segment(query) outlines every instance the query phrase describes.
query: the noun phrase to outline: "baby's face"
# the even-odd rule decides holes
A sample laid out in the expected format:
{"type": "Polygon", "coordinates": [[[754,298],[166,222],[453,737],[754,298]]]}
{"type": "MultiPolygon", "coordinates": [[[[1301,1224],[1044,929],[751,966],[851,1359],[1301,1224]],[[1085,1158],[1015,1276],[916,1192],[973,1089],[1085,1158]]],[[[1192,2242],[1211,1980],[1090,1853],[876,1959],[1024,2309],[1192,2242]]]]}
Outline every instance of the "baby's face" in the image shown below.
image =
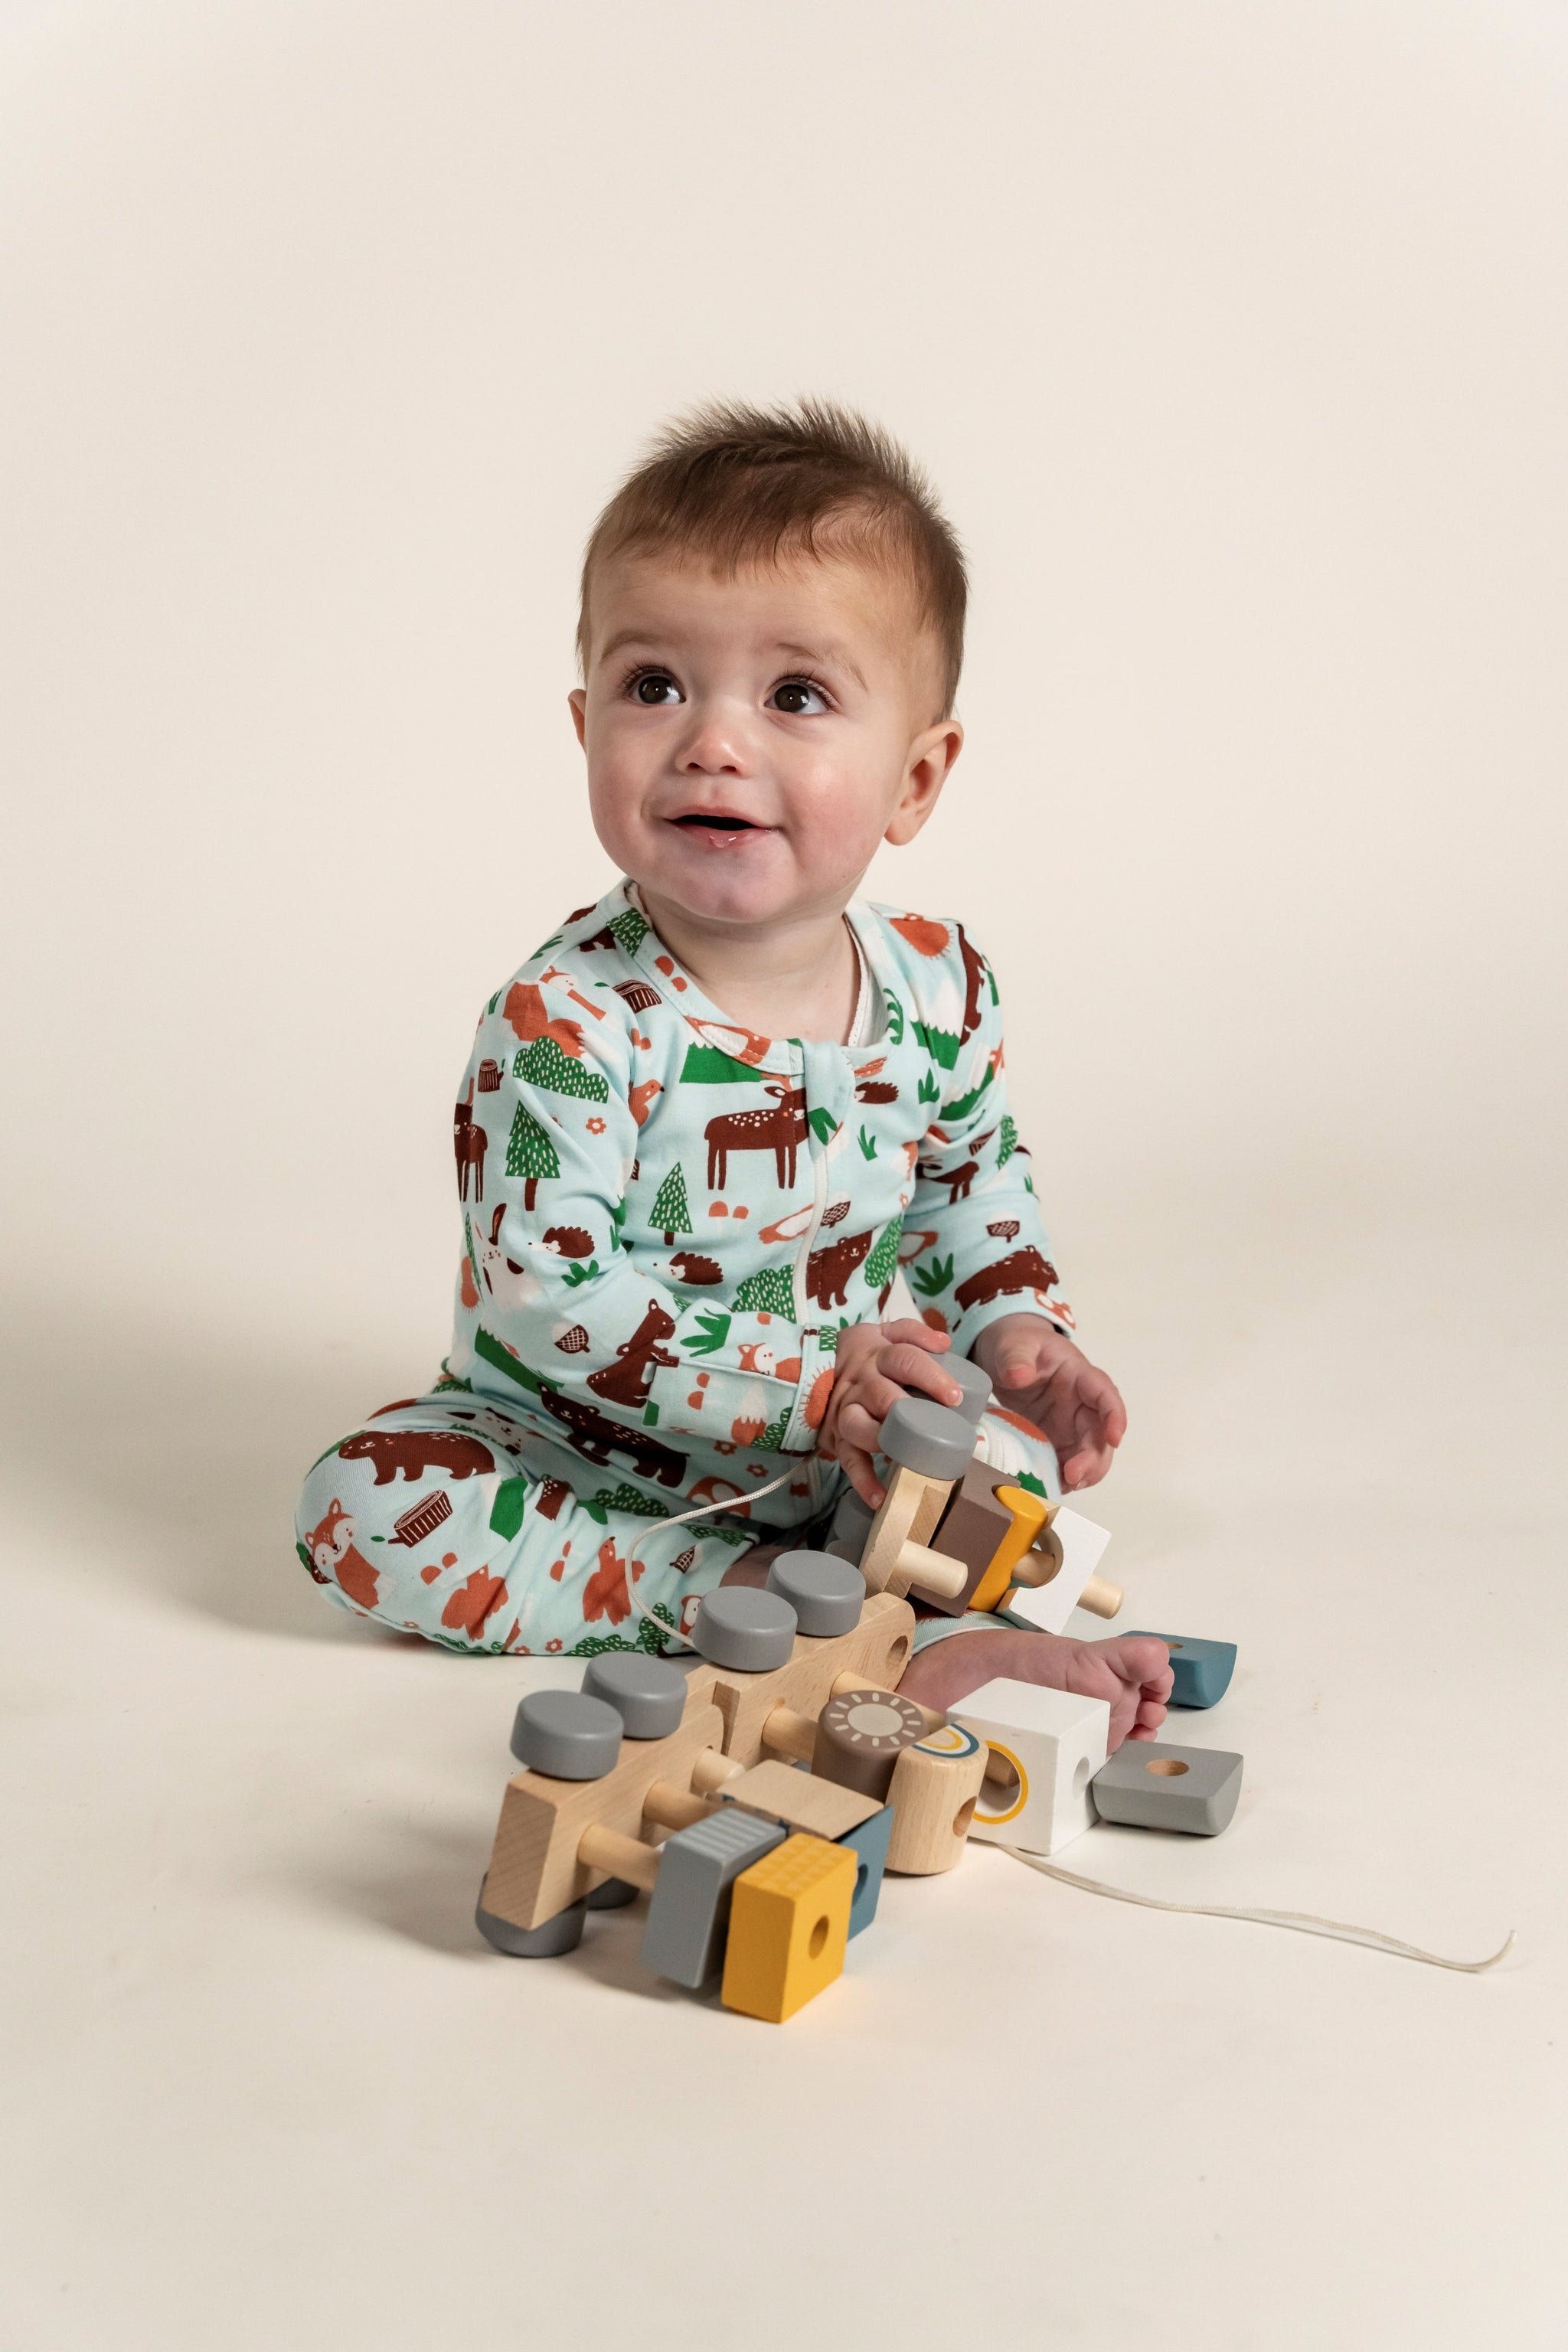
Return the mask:
{"type": "Polygon", "coordinates": [[[937,651],[901,584],[849,558],[802,558],[728,575],[702,562],[631,553],[605,562],[593,577],[587,684],[570,698],[587,760],[593,822],[606,852],[650,895],[708,924],[747,926],[838,911],[851,897],[879,841],[909,841],[926,821],[963,739],[955,721],[931,721],[941,683],[937,651]]]}

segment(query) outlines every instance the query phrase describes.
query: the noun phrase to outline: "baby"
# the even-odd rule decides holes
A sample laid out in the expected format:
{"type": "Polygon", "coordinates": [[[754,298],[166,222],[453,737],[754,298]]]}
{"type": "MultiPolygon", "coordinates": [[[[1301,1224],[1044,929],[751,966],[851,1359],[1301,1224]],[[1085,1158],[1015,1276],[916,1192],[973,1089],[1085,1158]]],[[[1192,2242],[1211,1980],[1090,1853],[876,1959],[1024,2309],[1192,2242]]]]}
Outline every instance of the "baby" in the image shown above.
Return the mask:
{"type": "MultiPolygon", "coordinates": [[[[626,878],[566,919],[484,1008],[454,1121],[463,1237],[453,1349],[429,1393],[384,1408],[310,1471],[298,1517],[301,1558],[343,1607],[460,1650],[539,1655],[663,1645],[716,1583],[761,1582],[776,1550],[822,1539],[847,1484],[875,1507],[879,1425],[901,1394],[959,1401],[942,1360],[954,1348],[990,1375],[996,1402],[980,1425],[983,1454],[1052,1498],[1103,1477],[1126,1425],[1117,1389],[1077,1348],[1005,1091],[998,993],[989,966],[958,925],[869,905],[854,895],[879,842],[909,843],[930,819],[963,741],[953,717],[967,588],[960,547],[919,474],[891,440],[854,415],[816,403],[777,413],[715,406],[670,429],[599,517],[584,562],[579,643],[585,684],[570,696],[597,836],[626,878]]],[[[1111,1744],[1156,1732],[1172,1683],[1164,1644],[1146,1636],[1079,1643],[970,1615],[924,1617],[901,1687],[939,1708],[1000,1675],[1108,1699],[1111,1744]]]]}

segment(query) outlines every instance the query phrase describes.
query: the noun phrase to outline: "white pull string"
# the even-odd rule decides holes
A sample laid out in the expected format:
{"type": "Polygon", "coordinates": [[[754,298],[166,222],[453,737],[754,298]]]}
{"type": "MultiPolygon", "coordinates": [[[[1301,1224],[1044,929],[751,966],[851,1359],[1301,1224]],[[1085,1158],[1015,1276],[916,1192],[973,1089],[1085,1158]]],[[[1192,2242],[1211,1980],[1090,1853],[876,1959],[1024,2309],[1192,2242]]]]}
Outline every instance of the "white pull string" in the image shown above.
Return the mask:
{"type": "Polygon", "coordinates": [[[1504,1958],[1515,1943],[1516,1931],[1510,1930],[1497,1952],[1475,1961],[1449,1958],[1370,1928],[1332,1921],[1316,1915],[1254,1907],[1174,1902],[1132,1892],[1079,1875],[999,1840],[1003,1851],[1042,1874],[1076,1888],[1122,1902],[1164,1911],[1222,1917],[1279,1927],[1341,1941],[1458,1972],[1478,1974],[1491,1969],[1504,1958]]]}
{"type": "Polygon", "coordinates": [[[628,1600],[634,1614],[655,1627],[663,1641],[679,1641],[689,1648],[696,1648],[691,1637],[678,1627],[668,1626],[642,1602],[637,1592],[632,1569],[639,1546],[653,1534],[715,1512],[733,1511],[738,1500],[749,1504],[777,1489],[797,1475],[794,1466],[746,1496],[725,1499],[653,1521],[629,1546],[626,1557],[626,1582],[628,1600]]]}

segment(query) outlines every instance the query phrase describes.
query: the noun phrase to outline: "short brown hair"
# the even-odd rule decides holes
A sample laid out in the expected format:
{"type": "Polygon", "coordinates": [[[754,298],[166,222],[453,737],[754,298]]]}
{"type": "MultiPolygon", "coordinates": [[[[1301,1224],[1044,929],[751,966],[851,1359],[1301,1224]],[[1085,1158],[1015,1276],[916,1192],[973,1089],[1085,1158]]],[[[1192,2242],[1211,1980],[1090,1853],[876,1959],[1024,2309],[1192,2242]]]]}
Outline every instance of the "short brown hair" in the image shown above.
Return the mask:
{"type": "Polygon", "coordinates": [[[963,548],[921,472],[890,435],[854,412],[825,400],[805,399],[770,410],[724,401],[706,404],[662,428],[643,462],[626,478],[596,520],[584,553],[578,634],[579,652],[587,660],[589,593],[595,567],[611,555],[633,549],[701,552],[730,570],[796,553],[858,555],[901,573],[914,592],[921,620],[937,639],[943,667],[942,716],[951,713],[962,665],[967,584],[963,548]]]}

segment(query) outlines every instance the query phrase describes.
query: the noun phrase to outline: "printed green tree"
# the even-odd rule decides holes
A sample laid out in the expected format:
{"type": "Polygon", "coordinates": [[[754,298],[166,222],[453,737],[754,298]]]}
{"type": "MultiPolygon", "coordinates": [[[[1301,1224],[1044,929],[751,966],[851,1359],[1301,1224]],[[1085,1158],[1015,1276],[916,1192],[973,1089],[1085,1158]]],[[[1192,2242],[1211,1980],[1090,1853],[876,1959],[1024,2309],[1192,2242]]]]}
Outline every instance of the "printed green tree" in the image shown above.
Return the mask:
{"type": "Polygon", "coordinates": [[[643,915],[637,908],[628,908],[610,919],[607,928],[628,957],[634,956],[650,928],[643,915]]]}
{"type": "Polygon", "coordinates": [[[787,1267],[763,1267],[745,1277],[735,1291],[733,1304],[736,1311],[774,1314],[789,1319],[794,1319],[795,1307],[791,1269],[787,1267]]]}
{"type": "Polygon", "coordinates": [[[537,1186],[540,1181],[560,1177],[559,1159],[546,1128],[520,1102],[515,1111],[508,1143],[506,1172],[509,1177],[525,1179],[524,1209],[531,1212],[535,1206],[537,1186]]]}
{"type": "Polygon", "coordinates": [[[678,1160],[668,1171],[658,1192],[649,1222],[656,1230],[661,1230],[667,1246],[672,1246],[678,1233],[693,1233],[682,1165],[678,1160]]]}
{"type": "Polygon", "coordinates": [[[902,1221],[895,1217],[887,1226],[865,1262],[864,1279],[870,1288],[879,1290],[892,1281],[898,1266],[898,1253],[902,1221]]]}
{"type": "Polygon", "coordinates": [[[1000,1123],[996,1165],[999,1170],[1005,1165],[1017,1147],[1017,1129],[1011,1114],[1005,1113],[1000,1123]]]}
{"type": "Polygon", "coordinates": [[[554,1037],[542,1034],[531,1045],[516,1054],[512,1074],[520,1080],[551,1091],[599,1102],[608,1101],[607,1081],[595,1070],[585,1067],[582,1060],[566,1054],[554,1037]]]}

